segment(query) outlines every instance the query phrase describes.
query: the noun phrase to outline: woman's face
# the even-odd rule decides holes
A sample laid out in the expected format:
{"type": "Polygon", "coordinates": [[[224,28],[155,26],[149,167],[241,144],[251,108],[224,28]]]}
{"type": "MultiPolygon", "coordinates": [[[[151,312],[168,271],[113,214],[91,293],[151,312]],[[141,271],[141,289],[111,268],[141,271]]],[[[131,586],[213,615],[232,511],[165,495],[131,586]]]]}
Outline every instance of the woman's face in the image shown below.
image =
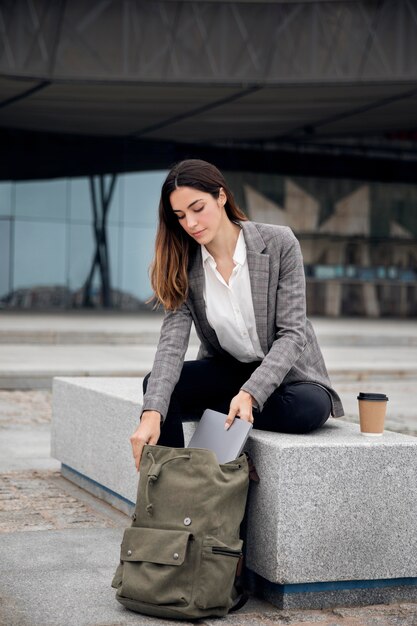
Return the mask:
{"type": "Polygon", "coordinates": [[[170,201],[172,209],[178,219],[180,224],[187,234],[201,244],[206,245],[213,241],[223,224],[224,220],[228,220],[224,207],[226,200],[226,195],[221,187],[219,196],[216,200],[211,194],[189,187],[179,187],[170,194],[170,201]]]}

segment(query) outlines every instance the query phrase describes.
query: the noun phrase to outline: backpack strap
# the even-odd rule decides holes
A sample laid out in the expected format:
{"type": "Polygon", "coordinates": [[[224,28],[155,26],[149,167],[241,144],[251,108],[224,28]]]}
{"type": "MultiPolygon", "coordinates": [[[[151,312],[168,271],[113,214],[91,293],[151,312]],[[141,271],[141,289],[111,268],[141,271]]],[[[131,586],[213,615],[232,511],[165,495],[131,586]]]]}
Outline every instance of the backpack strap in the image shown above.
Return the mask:
{"type": "Polygon", "coordinates": [[[246,451],[245,454],[247,458],[249,475],[249,479],[254,482],[259,483],[260,479],[255,466],[252,459],[249,454],[246,451]]]}
{"type": "Polygon", "coordinates": [[[244,558],[243,555],[239,558],[236,571],[236,576],[234,584],[234,589],[237,595],[236,599],[233,605],[229,610],[229,612],[234,612],[242,608],[247,602],[249,598],[249,594],[244,590],[242,583],[242,574],[244,558]]]}
{"type": "Polygon", "coordinates": [[[178,455],[167,459],[159,464],[155,463],[155,460],[151,452],[147,452],[147,456],[152,460],[152,464],[147,474],[148,478],[145,491],[146,506],[146,510],[149,516],[153,514],[153,505],[150,499],[150,494],[149,489],[150,485],[154,483],[158,478],[163,466],[173,461],[180,459],[185,459],[189,460],[192,456],[189,454],[178,455]]]}

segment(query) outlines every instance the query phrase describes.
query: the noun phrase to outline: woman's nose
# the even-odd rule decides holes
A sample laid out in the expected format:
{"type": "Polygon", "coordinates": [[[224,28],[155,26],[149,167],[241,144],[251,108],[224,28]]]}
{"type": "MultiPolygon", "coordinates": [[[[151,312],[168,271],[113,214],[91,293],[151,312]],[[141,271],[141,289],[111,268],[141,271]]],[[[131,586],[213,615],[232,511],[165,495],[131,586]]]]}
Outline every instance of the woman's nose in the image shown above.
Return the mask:
{"type": "Polygon", "coordinates": [[[195,215],[191,214],[190,214],[186,216],[187,225],[189,228],[193,228],[197,223],[197,218],[195,215]]]}

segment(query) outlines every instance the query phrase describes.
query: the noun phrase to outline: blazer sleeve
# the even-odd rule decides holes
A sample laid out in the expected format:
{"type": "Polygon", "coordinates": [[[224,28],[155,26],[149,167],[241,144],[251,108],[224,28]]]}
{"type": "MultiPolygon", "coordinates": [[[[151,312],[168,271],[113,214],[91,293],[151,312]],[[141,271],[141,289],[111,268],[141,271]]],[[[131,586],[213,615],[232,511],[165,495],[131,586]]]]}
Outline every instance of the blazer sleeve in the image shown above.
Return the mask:
{"type": "Polygon", "coordinates": [[[288,372],[296,362],[306,347],[306,292],[303,260],[299,243],[295,236],[290,229],[285,229],[280,249],[269,253],[271,263],[270,272],[278,271],[278,283],[276,292],[275,317],[275,338],[268,352],[257,369],[253,373],[250,378],[241,388],[253,396],[260,411],[270,396],[280,385],[288,372]]]}
{"type": "Polygon", "coordinates": [[[159,412],[164,420],[165,419],[173,390],[180,376],[186,351],[188,346],[192,320],[190,311],[185,303],[176,311],[166,311],[161,329],[157,350],[143,403],[142,411],[149,410],[154,410],[159,412]]]}

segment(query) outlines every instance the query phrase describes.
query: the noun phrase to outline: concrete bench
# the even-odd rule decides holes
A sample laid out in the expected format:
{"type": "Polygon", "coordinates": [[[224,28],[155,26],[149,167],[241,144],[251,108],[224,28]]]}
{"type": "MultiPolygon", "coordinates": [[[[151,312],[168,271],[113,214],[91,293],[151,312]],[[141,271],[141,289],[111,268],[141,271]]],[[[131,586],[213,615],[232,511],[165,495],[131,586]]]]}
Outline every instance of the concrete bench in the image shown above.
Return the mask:
{"type": "MultiPolygon", "coordinates": [[[[281,608],[301,607],[310,608],[416,600],[417,593],[417,438],[386,431],[382,438],[371,440],[361,436],[356,425],[332,419],[320,431],[305,436],[276,434],[253,430],[248,447],[261,479],[260,484],[251,484],[247,521],[248,532],[246,561],[249,581],[254,591],[281,608]]],[[[137,478],[132,459],[129,438],[137,424],[142,400],[141,378],[55,378],[53,387],[52,456],[61,462],[64,476],[128,514],[132,511],[136,496],[137,478]]],[[[191,436],[194,424],[186,423],[186,439],[191,436]]]]}

